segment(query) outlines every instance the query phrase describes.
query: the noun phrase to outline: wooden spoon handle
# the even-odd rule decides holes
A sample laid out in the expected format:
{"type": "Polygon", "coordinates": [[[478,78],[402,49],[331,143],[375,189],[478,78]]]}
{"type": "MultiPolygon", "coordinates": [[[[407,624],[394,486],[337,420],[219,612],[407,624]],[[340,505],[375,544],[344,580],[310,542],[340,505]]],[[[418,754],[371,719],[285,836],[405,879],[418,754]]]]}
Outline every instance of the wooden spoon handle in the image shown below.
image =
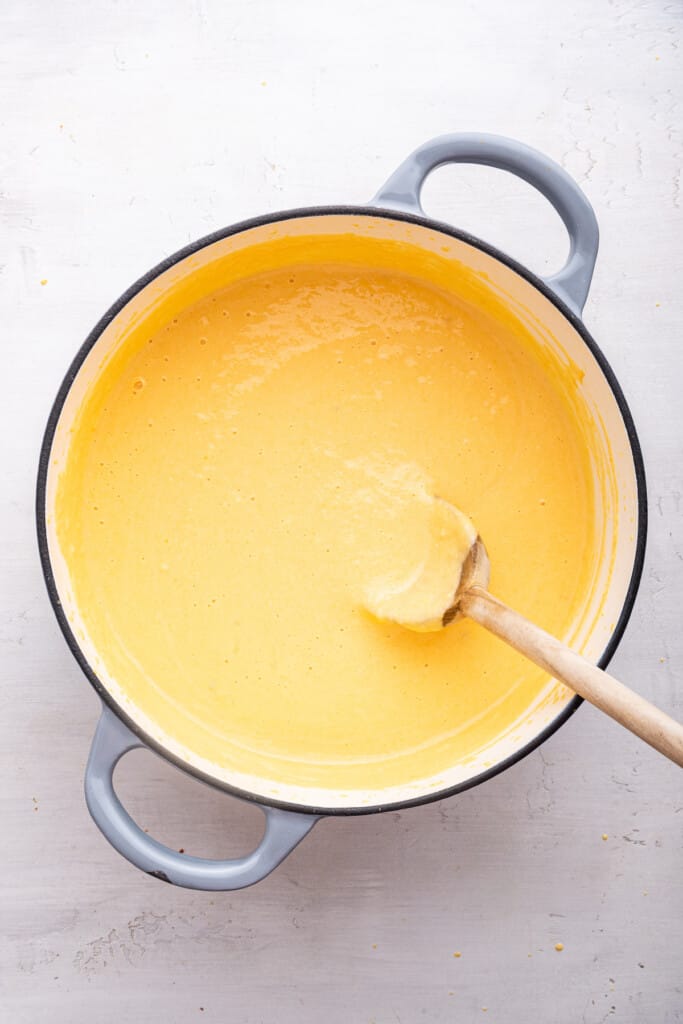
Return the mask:
{"type": "Polygon", "coordinates": [[[555,678],[563,682],[580,695],[683,768],[683,726],[639,695],[498,600],[481,588],[474,587],[463,594],[459,602],[459,610],[509,644],[555,678]]]}

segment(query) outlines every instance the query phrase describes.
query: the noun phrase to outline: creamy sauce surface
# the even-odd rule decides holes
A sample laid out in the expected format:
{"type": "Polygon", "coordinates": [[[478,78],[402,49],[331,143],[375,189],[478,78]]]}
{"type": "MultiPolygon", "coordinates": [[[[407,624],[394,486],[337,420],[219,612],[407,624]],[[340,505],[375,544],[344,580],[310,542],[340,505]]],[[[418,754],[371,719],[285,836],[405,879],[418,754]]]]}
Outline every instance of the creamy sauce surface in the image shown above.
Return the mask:
{"type": "Polygon", "coordinates": [[[81,619],[106,668],[131,701],[185,749],[224,768],[296,785],[346,788],[397,785],[437,773],[474,756],[517,723],[548,682],[540,671],[468,620],[436,633],[415,633],[372,616],[364,606],[368,580],[404,579],[429,541],[429,521],[414,511],[424,495],[438,496],[464,510],[485,538],[492,565],[491,590],[551,632],[569,639],[587,603],[600,540],[595,513],[595,484],[573,376],[542,353],[539,342],[480,288],[476,297],[455,264],[431,284],[415,275],[409,245],[393,269],[368,269],[345,260],[344,238],[324,264],[273,267],[200,296],[153,329],[142,319],[98,376],[79,413],[57,495],[58,536],[81,619]]]}

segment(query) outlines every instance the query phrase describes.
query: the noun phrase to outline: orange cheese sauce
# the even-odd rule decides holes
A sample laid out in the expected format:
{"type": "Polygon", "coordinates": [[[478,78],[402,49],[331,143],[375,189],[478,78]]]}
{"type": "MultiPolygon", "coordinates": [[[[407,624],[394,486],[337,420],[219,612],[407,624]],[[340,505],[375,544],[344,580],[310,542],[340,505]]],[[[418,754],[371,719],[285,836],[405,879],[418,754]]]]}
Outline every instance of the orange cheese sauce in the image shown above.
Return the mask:
{"type": "Polygon", "coordinates": [[[416,496],[427,494],[450,500],[470,517],[486,541],[492,564],[491,590],[551,632],[570,640],[586,608],[602,540],[596,514],[596,486],[572,373],[553,359],[490,291],[455,262],[434,257],[426,271],[418,249],[396,242],[388,260],[370,239],[306,239],[312,259],[293,258],[285,243],[272,242],[267,258],[220,281],[199,271],[177,301],[133,323],[85,396],[56,493],[57,533],[79,615],[109,677],[177,746],[217,766],[285,784],[346,789],[397,785],[434,775],[471,758],[515,726],[548,683],[541,672],[468,620],[437,633],[416,633],[372,617],[363,606],[363,590],[372,578],[406,572],[425,543],[424,517],[414,515],[416,496]]]}

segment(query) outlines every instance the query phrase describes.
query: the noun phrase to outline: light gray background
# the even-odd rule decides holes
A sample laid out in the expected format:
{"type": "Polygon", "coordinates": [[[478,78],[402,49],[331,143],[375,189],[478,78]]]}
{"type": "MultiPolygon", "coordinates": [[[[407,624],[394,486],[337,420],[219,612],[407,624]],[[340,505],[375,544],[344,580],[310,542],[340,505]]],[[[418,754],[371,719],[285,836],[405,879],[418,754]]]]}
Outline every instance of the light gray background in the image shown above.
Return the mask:
{"type": "MultiPolygon", "coordinates": [[[[612,666],[625,680],[678,717],[683,717],[683,410],[681,49],[683,10],[679,3],[620,0],[445,2],[173,2],[5,0],[0,6],[0,226],[3,448],[1,510],[2,791],[1,1020],[13,1024],[244,1022],[248,1024],[414,1024],[418,1022],[664,1023],[683,1019],[683,790],[680,771],[587,706],[538,752],[486,785],[443,803],[388,816],[322,822],[274,876],[250,891],[214,896],[172,889],[138,873],[112,851],[89,821],[80,791],[98,704],[60,636],[43,587],[34,542],[33,493],[38,447],[49,407],[69,360],[97,318],[138,275],[189,240],[245,216],[296,205],[365,201],[414,145],[445,130],[487,130],[515,136],[553,155],[581,182],[599,214],[603,243],[586,319],[624,385],[642,438],[649,479],[651,527],[644,579],[631,624],[612,666]]],[[[529,188],[498,172],[471,168],[436,172],[425,190],[426,209],[488,239],[545,273],[562,263],[566,239],[552,211],[529,188]]],[[[147,753],[130,756],[121,771],[121,790],[139,821],[159,838],[199,854],[236,854],[257,838],[261,814],[188,779],[147,753]]]]}

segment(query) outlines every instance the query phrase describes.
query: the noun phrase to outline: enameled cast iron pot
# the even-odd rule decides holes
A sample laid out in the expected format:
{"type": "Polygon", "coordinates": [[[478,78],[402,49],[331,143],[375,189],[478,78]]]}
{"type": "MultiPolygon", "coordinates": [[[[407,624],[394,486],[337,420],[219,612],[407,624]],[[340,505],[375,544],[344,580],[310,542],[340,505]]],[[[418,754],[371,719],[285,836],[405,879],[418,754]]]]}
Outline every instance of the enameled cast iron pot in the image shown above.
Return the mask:
{"type": "Polygon", "coordinates": [[[86,770],[85,789],[88,807],[99,828],[121,854],[144,871],[173,884],[207,890],[230,890],[254,884],[274,869],[323,815],[379,812],[446,797],[481,782],[514,763],[552,734],[577,708],[581,699],[570,695],[534,711],[518,736],[489,750],[486,764],[478,761],[447,776],[443,788],[380,794],[362,806],[341,805],[332,793],[315,793],[315,803],[305,802],[298,791],[277,802],[233,784],[228,776],[209,776],[151,737],[131,713],[123,710],[93,667],[93,652],[76,637],[78,622],[68,621],[63,605],[67,598],[66,568],[56,542],[55,518],[56,469],[68,449],[70,427],[85,392],[125,322],[179,282],[189,272],[268,237],[316,232],[361,231],[371,218],[373,237],[406,238],[431,253],[447,242],[455,258],[488,280],[522,318],[532,317],[542,325],[546,344],[564,351],[584,374],[581,393],[595,422],[602,425],[595,439],[615,467],[616,489],[612,507],[601,510],[614,537],[615,558],[596,589],[594,608],[602,608],[583,640],[585,653],[604,668],[615,650],[631,612],[642,569],[646,530],[646,496],[642,458],[631,416],[615,376],[581,320],[598,248],[598,227],[592,208],[580,189],[560,167],[536,151],[509,139],[479,134],[455,134],[430,140],[409,156],[367,206],[307,208],[268,215],[218,231],[171,256],[133,285],[102,318],[77,354],[60,389],[48,421],[40,459],[37,494],[37,520],[40,554],[49,594],[67,643],[104,704],[86,770]],[[150,838],[127,814],[115,793],[112,780],[114,768],[125,752],[146,746],[206,782],[260,805],[267,823],[262,842],[249,857],[218,862],[182,855],[150,838]],[[425,217],[419,201],[424,180],[434,168],[447,163],[483,164],[509,171],[533,185],[553,204],[567,228],[571,245],[567,264],[553,278],[541,279],[499,251],[464,232],[425,217]]]}

